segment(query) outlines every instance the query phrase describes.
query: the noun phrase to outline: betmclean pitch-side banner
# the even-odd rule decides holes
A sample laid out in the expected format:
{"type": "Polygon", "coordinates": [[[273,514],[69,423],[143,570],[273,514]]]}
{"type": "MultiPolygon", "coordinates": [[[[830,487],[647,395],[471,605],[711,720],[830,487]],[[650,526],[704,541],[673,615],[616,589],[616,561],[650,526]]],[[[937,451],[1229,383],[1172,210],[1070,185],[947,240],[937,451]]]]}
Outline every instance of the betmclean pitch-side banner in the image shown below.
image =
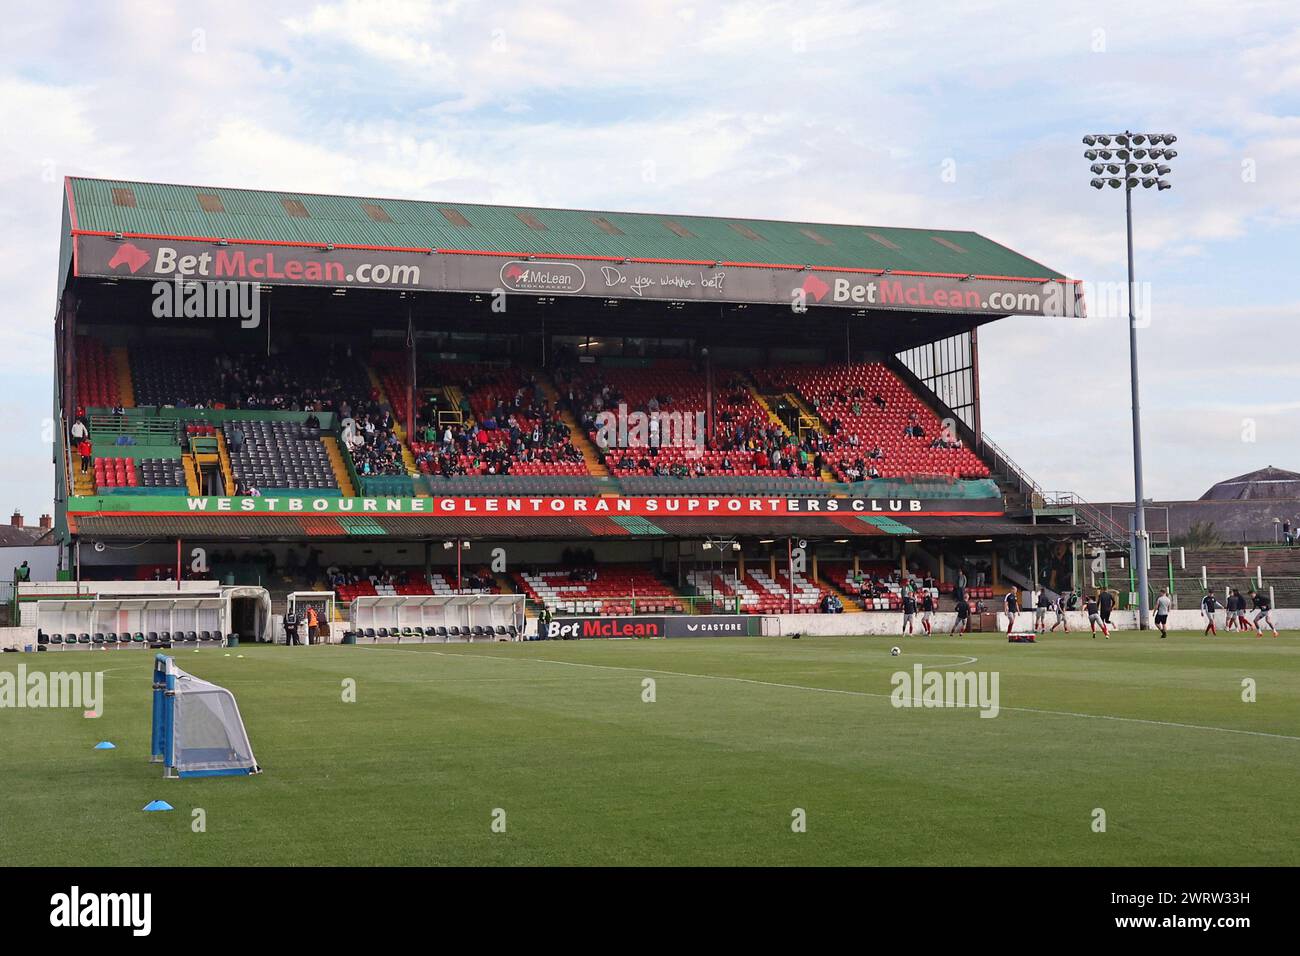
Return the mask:
{"type": "Polygon", "coordinates": [[[662,300],[779,304],[798,308],[823,307],[962,313],[1014,314],[1073,317],[1085,315],[1080,286],[1076,281],[897,273],[866,269],[856,271],[762,266],[517,259],[499,255],[297,247],[250,243],[108,237],[78,234],[75,242],[76,275],[163,281],[189,280],[357,288],[662,300]]]}
{"type": "Polygon", "coordinates": [[[717,496],[595,497],[511,496],[483,497],[382,497],[366,498],[262,496],[231,497],[134,496],[111,494],[69,498],[69,510],[78,513],[119,514],[200,514],[204,515],[277,514],[330,514],[556,517],[619,515],[650,517],[756,517],[820,515],[879,515],[998,516],[1004,513],[1001,499],[954,500],[898,499],[861,497],[825,498],[717,496]]]}
{"type": "Polygon", "coordinates": [[[665,617],[574,617],[556,619],[548,622],[544,636],[550,639],[568,640],[590,638],[661,638],[665,636],[665,617]]]}

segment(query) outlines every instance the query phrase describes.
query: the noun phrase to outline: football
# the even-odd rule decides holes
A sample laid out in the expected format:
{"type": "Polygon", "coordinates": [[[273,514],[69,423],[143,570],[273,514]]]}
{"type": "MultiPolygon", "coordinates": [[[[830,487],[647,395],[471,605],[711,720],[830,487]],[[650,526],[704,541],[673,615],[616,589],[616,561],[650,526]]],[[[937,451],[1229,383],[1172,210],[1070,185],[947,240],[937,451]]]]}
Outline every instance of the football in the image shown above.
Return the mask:
{"type": "Polygon", "coordinates": [[[901,653],[901,649],[897,646],[892,647],[890,652],[892,656],[899,656],[901,653]]]}

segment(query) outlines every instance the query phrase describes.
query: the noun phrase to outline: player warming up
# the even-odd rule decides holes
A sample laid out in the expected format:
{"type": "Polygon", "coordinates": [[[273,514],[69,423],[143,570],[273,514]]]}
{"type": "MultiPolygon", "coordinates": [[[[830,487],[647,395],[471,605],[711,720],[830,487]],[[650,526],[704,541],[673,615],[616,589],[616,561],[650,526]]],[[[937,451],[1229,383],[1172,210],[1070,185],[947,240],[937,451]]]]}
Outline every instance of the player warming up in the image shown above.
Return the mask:
{"type": "Polygon", "coordinates": [[[1066,593],[1061,593],[1053,604],[1053,609],[1055,613],[1055,621],[1051,627],[1049,632],[1054,632],[1058,626],[1063,626],[1064,632],[1069,633],[1068,623],[1066,619],[1067,601],[1066,593]]]}
{"type": "Polygon", "coordinates": [[[1247,605],[1246,599],[1238,590],[1234,588],[1233,593],[1236,599],[1237,629],[1243,632],[1250,626],[1246,613],[1247,605]]]}
{"type": "Polygon", "coordinates": [[[1167,588],[1163,588],[1157,600],[1155,611],[1155,626],[1160,630],[1162,640],[1168,637],[1167,626],[1168,617],[1172,607],[1172,602],[1167,588]]]}
{"type": "Polygon", "coordinates": [[[1016,589],[1012,588],[1007,594],[1004,599],[1005,610],[1008,618],[1008,627],[1007,634],[1010,635],[1014,627],[1015,621],[1019,609],[1016,589]]]}
{"type": "Polygon", "coordinates": [[[1215,610],[1220,606],[1219,603],[1211,591],[1207,590],[1201,602],[1201,609],[1207,619],[1207,625],[1204,635],[1208,636],[1213,634],[1217,634],[1214,618],[1215,610]]]}
{"type": "Polygon", "coordinates": [[[932,624],[931,619],[935,609],[934,599],[928,590],[922,600],[922,624],[927,636],[932,635],[932,624]]]}
{"type": "Polygon", "coordinates": [[[1257,636],[1263,636],[1260,627],[1261,622],[1267,624],[1271,631],[1273,637],[1277,638],[1279,633],[1271,617],[1271,604],[1268,598],[1254,590],[1250,590],[1250,596],[1256,612],[1253,622],[1257,636]]]}
{"type": "Polygon", "coordinates": [[[1096,594],[1091,594],[1086,598],[1085,607],[1094,641],[1099,625],[1105,639],[1109,641],[1109,634],[1108,629],[1099,612],[1099,602],[1096,594]]]}
{"type": "Polygon", "coordinates": [[[968,633],[970,625],[970,606],[963,595],[961,599],[956,602],[955,607],[955,616],[953,625],[949,634],[958,633],[968,633]]]}
{"type": "Polygon", "coordinates": [[[911,593],[908,592],[904,594],[902,601],[903,617],[903,634],[913,634],[913,623],[917,608],[915,599],[911,593]]]}

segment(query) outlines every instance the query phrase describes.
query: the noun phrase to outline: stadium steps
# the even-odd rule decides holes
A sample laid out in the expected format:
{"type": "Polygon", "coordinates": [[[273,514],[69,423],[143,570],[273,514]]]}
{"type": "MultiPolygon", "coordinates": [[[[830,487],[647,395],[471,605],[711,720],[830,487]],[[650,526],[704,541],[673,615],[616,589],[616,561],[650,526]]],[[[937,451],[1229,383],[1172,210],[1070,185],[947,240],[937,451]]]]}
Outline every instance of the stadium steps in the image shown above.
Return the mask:
{"type": "Polygon", "coordinates": [[[752,379],[746,376],[745,381],[747,389],[755,401],[766,413],[770,421],[787,431],[785,424],[780,418],[757,388],[752,379]]]}
{"type": "Polygon", "coordinates": [[[337,439],[332,436],[322,436],[320,440],[325,447],[342,496],[350,498],[356,496],[356,490],[353,485],[337,439]]]}
{"type": "Polygon", "coordinates": [[[72,458],[73,494],[79,496],[92,496],[97,493],[93,469],[81,473],[80,466],[80,457],[74,454],[72,458]]]}
{"type": "Polygon", "coordinates": [[[462,414],[462,426],[468,428],[474,424],[474,418],[472,413],[468,413],[464,410],[470,407],[463,393],[459,387],[454,385],[445,385],[442,390],[447,401],[449,409],[454,409],[462,414]]]}
{"type": "Polygon", "coordinates": [[[182,460],[185,476],[187,493],[191,496],[198,497],[201,493],[201,486],[193,453],[187,452],[182,455],[182,460]]]}
{"type": "MultiPolygon", "coordinates": [[[[827,427],[820,417],[796,392],[790,391],[782,396],[799,411],[801,422],[804,426],[812,428],[822,435],[828,434],[827,427]]],[[[820,476],[822,480],[833,484],[836,479],[828,468],[822,467],[820,476]]]]}
{"type": "Polygon", "coordinates": [[[123,408],[132,408],[136,406],[128,350],[121,346],[110,349],[110,358],[114,371],[117,385],[118,399],[123,408]]]}
{"type": "Polygon", "coordinates": [[[216,435],[219,465],[222,476],[224,492],[227,496],[235,495],[236,485],[229,455],[223,432],[217,429],[216,435]]]}
{"type": "Polygon", "coordinates": [[[813,583],[827,589],[839,598],[844,607],[845,613],[865,613],[865,609],[860,599],[839,587],[827,577],[819,575],[813,583]]]}
{"type": "MultiPolygon", "coordinates": [[[[410,449],[404,423],[398,420],[398,416],[394,413],[392,431],[399,441],[401,449],[401,455],[406,472],[409,477],[416,477],[420,474],[414,456],[410,449]]],[[[381,403],[392,410],[392,404],[379,376],[370,364],[366,362],[365,367],[366,373],[381,403]]]]}
{"type": "MultiPolygon", "coordinates": [[[[597,477],[609,477],[610,473],[595,446],[584,432],[580,424],[570,410],[564,409],[561,413],[561,419],[569,429],[571,442],[581,453],[589,473],[597,477]]],[[[536,378],[552,407],[558,407],[560,402],[559,392],[548,378],[539,373],[536,378]]]]}

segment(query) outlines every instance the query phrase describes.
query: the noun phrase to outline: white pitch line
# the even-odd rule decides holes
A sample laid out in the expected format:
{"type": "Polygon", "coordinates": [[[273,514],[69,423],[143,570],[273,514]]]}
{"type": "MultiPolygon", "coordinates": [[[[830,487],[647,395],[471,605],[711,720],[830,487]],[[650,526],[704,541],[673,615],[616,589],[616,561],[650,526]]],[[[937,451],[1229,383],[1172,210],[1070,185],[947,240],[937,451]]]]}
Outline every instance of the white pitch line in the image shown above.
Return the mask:
{"type": "MultiPolygon", "coordinates": [[[[756,680],[752,678],[733,678],[717,674],[688,674],[684,671],[672,671],[654,670],[649,667],[625,667],[608,663],[582,663],[575,661],[561,661],[548,657],[473,657],[474,661],[532,661],[538,663],[557,663],[566,667],[593,667],[600,670],[628,671],[634,674],[656,674],[673,678],[694,678],[698,680],[726,680],[739,684],[757,684],[761,687],[777,687],[793,691],[810,691],[816,693],[831,693],[848,697],[874,697],[890,701],[893,695],[866,691],[846,691],[833,687],[811,687],[805,684],[784,684],[769,680],[756,680]]],[[[1300,744],[1300,737],[1286,734],[1273,734],[1260,730],[1240,730],[1234,727],[1213,727],[1199,723],[1180,723],[1173,721],[1155,721],[1142,717],[1116,717],[1112,714],[1083,714],[1073,710],[1045,710],[1037,708],[1005,708],[1001,709],[1023,714],[1044,714],[1050,717],[1071,717],[1091,719],[1095,721],[1116,721],[1120,723],[1144,723],[1154,727],[1174,727],[1180,730],[1199,730],[1212,731],[1218,734],[1237,734],[1254,737],[1270,737],[1275,740],[1294,740],[1300,744]]],[[[449,654],[434,650],[439,657],[468,657],[468,654],[449,654]]],[[[975,663],[979,657],[970,657],[965,662],[975,663]]],[[[922,702],[919,697],[913,697],[914,702],[922,702]]]]}

